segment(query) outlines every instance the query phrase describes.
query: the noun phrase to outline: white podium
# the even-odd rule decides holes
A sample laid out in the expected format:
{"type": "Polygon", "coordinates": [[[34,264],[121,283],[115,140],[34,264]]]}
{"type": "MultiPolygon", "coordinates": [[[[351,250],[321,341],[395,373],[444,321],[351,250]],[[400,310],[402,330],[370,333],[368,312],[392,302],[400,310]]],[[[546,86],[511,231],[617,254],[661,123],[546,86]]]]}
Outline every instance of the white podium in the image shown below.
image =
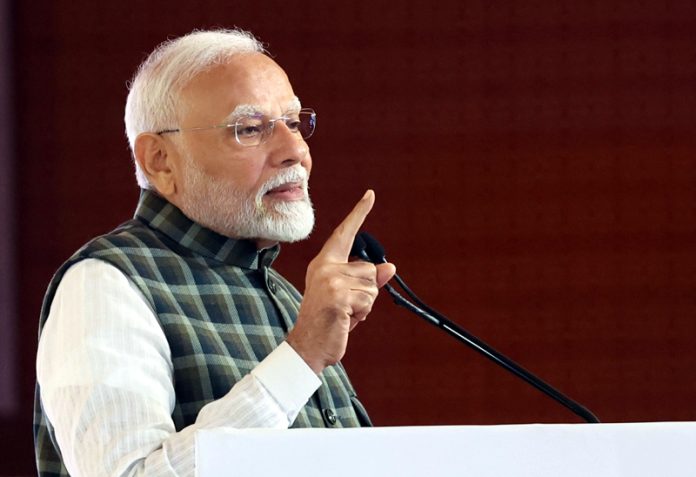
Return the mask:
{"type": "Polygon", "coordinates": [[[398,476],[466,476],[489,477],[543,476],[598,477],[610,476],[643,477],[696,477],[696,422],[666,423],[467,426],[419,427],[392,427],[353,429],[334,429],[250,430],[222,429],[199,431],[196,438],[196,465],[198,477],[257,476],[303,477],[326,475],[331,477],[398,476]]]}

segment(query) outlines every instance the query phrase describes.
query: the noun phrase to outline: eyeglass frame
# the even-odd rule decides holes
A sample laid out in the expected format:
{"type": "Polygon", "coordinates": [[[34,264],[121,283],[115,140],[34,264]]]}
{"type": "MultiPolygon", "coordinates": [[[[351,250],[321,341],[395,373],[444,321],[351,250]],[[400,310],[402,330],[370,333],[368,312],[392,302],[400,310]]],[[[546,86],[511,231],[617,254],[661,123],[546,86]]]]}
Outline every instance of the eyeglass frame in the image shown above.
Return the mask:
{"type": "MultiPolygon", "coordinates": [[[[167,129],[156,132],[157,135],[190,131],[198,131],[214,129],[231,128],[234,130],[235,141],[240,145],[244,147],[257,147],[271,137],[274,131],[276,122],[281,120],[287,124],[288,120],[294,119],[286,114],[275,118],[269,118],[266,126],[261,133],[258,144],[243,144],[240,140],[237,128],[239,121],[246,118],[259,117],[263,117],[263,114],[251,115],[245,115],[236,119],[234,123],[226,123],[217,125],[202,127],[183,128],[167,129]]],[[[302,139],[309,139],[314,133],[316,126],[317,113],[311,108],[302,108],[296,113],[310,113],[313,126],[310,134],[302,139]]],[[[295,131],[289,130],[293,133],[301,133],[299,128],[295,131]]]]}

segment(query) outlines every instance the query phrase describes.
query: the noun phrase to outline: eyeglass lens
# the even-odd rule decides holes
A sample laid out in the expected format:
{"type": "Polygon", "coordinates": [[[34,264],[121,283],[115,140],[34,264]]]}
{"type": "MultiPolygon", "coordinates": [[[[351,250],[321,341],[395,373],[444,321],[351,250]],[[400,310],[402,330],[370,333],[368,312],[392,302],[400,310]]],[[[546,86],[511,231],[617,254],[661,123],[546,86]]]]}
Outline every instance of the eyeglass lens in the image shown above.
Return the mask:
{"type": "Polygon", "coordinates": [[[292,114],[276,119],[271,119],[261,116],[251,116],[240,118],[235,124],[235,135],[236,139],[241,145],[250,146],[257,145],[266,140],[272,134],[276,121],[283,121],[290,131],[299,133],[305,139],[309,138],[313,133],[316,125],[316,113],[313,111],[301,111],[298,113],[292,114]]]}

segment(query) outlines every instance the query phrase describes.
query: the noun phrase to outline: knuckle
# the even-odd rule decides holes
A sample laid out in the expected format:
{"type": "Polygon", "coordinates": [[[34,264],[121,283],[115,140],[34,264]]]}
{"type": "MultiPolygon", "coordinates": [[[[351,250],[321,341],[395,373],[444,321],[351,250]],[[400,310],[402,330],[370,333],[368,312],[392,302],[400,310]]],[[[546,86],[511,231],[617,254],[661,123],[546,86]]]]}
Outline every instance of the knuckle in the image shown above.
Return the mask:
{"type": "Polygon", "coordinates": [[[364,262],[366,266],[364,270],[365,275],[368,276],[370,281],[374,282],[376,281],[377,273],[377,268],[375,264],[371,263],[364,262]]]}
{"type": "Polygon", "coordinates": [[[341,236],[345,234],[346,229],[346,225],[345,221],[340,224],[336,228],[334,232],[334,235],[339,236],[341,236]]]}
{"type": "Polygon", "coordinates": [[[321,264],[319,257],[316,257],[310,261],[307,267],[307,274],[311,274],[316,272],[317,268],[319,268],[321,264]]]}
{"type": "Polygon", "coordinates": [[[343,289],[343,280],[339,277],[334,275],[327,278],[326,283],[327,288],[330,294],[335,295],[339,294],[343,289]]]}
{"type": "Polygon", "coordinates": [[[369,307],[371,307],[375,300],[375,296],[371,293],[365,290],[360,290],[357,296],[357,302],[358,306],[362,309],[369,307]]]}

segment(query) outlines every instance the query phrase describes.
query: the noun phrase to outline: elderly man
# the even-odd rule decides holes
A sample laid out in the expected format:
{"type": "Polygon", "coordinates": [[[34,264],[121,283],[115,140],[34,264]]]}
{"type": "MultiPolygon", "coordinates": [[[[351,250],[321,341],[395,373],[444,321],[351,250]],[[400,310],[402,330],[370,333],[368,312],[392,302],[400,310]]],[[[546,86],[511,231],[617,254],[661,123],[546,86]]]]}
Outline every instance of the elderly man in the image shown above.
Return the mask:
{"type": "Polygon", "coordinates": [[[306,187],[312,164],[306,140],[312,135],[316,122],[315,111],[302,107],[285,74],[251,35],[240,31],[198,31],[159,46],[141,66],[132,82],[124,119],[142,191],[134,219],[85,245],[59,269],[48,289],[41,316],[35,427],[36,457],[40,475],[194,475],[194,431],[218,426],[275,428],[320,426],[337,427],[369,425],[369,420],[339,362],[346,350],[349,331],[369,313],[380,287],[394,275],[394,265],[347,261],[352,242],[375,199],[369,190],[331,236],[307,269],[304,298],[271,267],[281,243],[301,240],[309,235],[315,219],[306,187]]]}

